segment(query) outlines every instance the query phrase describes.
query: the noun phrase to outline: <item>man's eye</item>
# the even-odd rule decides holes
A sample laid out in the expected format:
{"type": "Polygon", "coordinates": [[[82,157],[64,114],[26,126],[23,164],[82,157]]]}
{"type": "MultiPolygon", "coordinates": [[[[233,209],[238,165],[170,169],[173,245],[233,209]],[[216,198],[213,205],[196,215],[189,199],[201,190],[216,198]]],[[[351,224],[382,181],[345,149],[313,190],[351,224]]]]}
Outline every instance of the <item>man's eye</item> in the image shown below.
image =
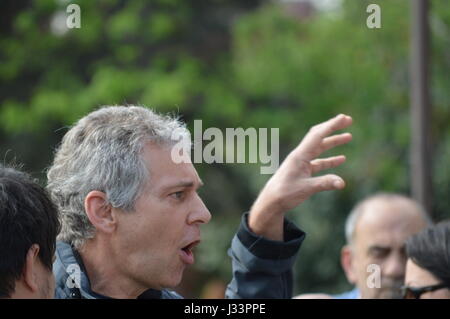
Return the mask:
{"type": "Polygon", "coordinates": [[[182,191],[178,191],[180,192],[176,192],[169,195],[178,200],[181,200],[183,197],[184,196],[184,192],[182,191]]]}
{"type": "Polygon", "coordinates": [[[377,249],[373,249],[370,251],[370,255],[376,258],[382,258],[386,257],[389,253],[390,252],[389,249],[375,248],[377,249]]]}

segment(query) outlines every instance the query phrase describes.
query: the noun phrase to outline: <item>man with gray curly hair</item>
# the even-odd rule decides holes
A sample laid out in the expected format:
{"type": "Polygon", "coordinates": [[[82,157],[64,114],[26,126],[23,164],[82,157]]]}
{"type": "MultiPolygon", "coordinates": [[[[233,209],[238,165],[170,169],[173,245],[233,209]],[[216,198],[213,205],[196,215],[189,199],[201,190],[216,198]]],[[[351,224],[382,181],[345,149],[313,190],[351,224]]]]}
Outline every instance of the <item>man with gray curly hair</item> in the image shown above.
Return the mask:
{"type": "MultiPolygon", "coordinates": [[[[200,241],[200,225],[208,223],[211,215],[196,192],[202,183],[191,161],[173,161],[172,151],[181,139],[190,141],[190,135],[184,124],[172,117],[159,115],[144,107],[132,106],[102,107],[81,119],[65,135],[48,172],[48,189],[59,210],[62,227],[59,237],[54,268],[57,298],[181,298],[177,293],[167,290],[180,284],[185,267],[194,263],[193,249],[200,241]]],[[[314,173],[340,165],[346,160],[344,156],[316,159],[323,151],[351,141],[351,135],[347,133],[329,136],[333,132],[349,126],[352,121],[348,116],[340,115],[328,121],[313,127],[298,147],[294,149],[263,189],[249,212],[243,215],[240,227],[232,242],[230,254],[233,265],[233,278],[225,294],[230,298],[290,298],[292,293],[292,266],[304,236],[302,231],[284,218],[285,212],[295,207],[315,193],[325,190],[342,189],[345,181],[335,175],[312,177],[314,173]]]]}

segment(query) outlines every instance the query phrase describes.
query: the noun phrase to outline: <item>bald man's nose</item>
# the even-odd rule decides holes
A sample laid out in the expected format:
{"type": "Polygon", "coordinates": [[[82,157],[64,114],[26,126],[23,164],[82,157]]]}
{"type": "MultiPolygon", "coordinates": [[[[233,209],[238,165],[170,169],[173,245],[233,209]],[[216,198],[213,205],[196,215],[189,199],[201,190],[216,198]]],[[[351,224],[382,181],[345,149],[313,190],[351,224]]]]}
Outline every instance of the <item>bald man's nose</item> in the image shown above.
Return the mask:
{"type": "Polygon", "coordinates": [[[400,254],[391,254],[385,262],[384,264],[383,271],[384,275],[388,277],[395,278],[399,278],[404,277],[405,273],[406,263],[406,258],[400,254]]]}

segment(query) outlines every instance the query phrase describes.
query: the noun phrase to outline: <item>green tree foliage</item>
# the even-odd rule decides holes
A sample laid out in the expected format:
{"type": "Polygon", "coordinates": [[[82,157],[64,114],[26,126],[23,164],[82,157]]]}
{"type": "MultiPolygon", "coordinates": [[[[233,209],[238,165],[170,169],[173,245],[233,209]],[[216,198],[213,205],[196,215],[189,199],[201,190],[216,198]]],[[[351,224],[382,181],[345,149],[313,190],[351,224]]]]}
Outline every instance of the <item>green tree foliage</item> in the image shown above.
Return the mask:
{"type": "MultiPolygon", "coordinates": [[[[336,171],[348,181],[346,191],[318,194],[289,215],[308,233],[296,269],[297,291],[335,292],[349,288],[339,264],[339,251],[344,241],[343,223],[347,214],[355,202],[376,191],[409,192],[409,97],[408,88],[409,6],[407,1],[382,1],[382,28],[371,30],[366,27],[366,7],[371,1],[345,1],[337,11],[317,12],[306,18],[296,16],[277,1],[243,1],[121,0],[75,1],[81,8],[81,29],[64,30],[67,2],[50,0],[21,1],[7,0],[0,3],[0,141],[1,155],[16,158],[45,183],[44,169],[51,163],[52,150],[72,123],[96,107],[109,104],[143,104],[159,111],[180,114],[192,127],[193,119],[203,119],[203,127],[279,127],[281,159],[298,143],[309,127],[338,113],[346,113],[354,116],[353,143],[338,150],[347,155],[348,162],[336,171]]],[[[230,264],[226,252],[242,212],[247,210],[268,177],[259,174],[259,165],[201,164],[197,166],[207,186],[200,192],[215,218],[205,229],[203,245],[199,249],[198,270],[207,276],[218,276],[227,281],[230,277],[230,264]]],[[[440,219],[450,216],[449,192],[450,123],[450,2],[434,0],[431,13],[432,41],[433,159],[435,195],[433,213],[440,219]]]]}

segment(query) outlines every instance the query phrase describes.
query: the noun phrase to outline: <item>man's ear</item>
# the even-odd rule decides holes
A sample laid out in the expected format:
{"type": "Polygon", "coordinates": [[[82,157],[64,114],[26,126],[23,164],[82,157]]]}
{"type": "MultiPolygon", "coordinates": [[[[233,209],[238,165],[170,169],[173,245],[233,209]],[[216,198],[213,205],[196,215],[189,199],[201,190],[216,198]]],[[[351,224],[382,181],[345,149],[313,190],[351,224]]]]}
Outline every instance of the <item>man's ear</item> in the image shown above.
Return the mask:
{"type": "Polygon", "coordinates": [[[356,271],[355,273],[354,258],[354,254],[351,246],[349,245],[345,245],[341,250],[341,262],[342,268],[343,268],[346,275],[348,281],[352,284],[356,284],[357,278],[356,271]]]}
{"type": "Polygon", "coordinates": [[[84,202],[85,210],[89,220],[96,229],[97,230],[103,232],[110,233],[114,230],[116,226],[116,222],[112,213],[112,209],[111,205],[107,203],[106,194],[102,192],[98,191],[90,191],[86,197],[84,202]]]}
{"type": "Polygon", "coordinates": [[[26,255],[25,263],[23,271],[23,280],[25,285],[34,293],[39,289],[38,266],[39,259],[38,255],[40,249],[38,244],[33,244],[29,249],[26,255]]]}

